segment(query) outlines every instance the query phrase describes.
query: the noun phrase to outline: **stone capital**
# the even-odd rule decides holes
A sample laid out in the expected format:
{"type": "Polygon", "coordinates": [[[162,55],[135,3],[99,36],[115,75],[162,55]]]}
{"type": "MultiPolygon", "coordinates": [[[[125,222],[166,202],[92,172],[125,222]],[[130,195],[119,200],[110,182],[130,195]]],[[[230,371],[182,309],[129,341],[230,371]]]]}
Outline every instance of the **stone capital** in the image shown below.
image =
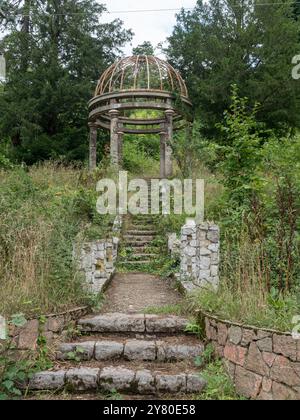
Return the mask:
{"type": "Polygon", "coordinates": [[[88,125],[90,129],[98,129],[99,127],[99,125],[95,122],[89,122],[88,125]]]}
{"type": "Polygon", "coordinates": [[[111,118],[115,118],[119,117],[120,113],[119,110],[113,109],[114,110],[110,110],[108,113],[111,118]]]}
{"type": "Polygon", "coordinates": [[[175,111],[171,109],[169,109],[165,111],[166,116],[169,117],[174,116],[175,115],[175,111]]]}

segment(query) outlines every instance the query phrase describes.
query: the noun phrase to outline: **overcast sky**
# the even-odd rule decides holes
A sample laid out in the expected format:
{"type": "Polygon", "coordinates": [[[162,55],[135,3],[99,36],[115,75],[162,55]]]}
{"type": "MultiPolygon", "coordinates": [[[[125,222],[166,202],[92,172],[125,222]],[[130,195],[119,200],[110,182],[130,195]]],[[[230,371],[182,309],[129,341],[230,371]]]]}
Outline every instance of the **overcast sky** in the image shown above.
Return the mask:
{"type": "MultiPolygon", "coordinates": [[[[131,45],[127,45],[123,52],[127,55],[131,55],[133,48],[145,41],[151,41],[154,46],[163,41],[171,34],[176,20],[175,16],[176,12],[172,11],[161,11],[163,12],[140,13],[124,13],[105,15],[101,21],[109,21],[117,17],[123,20],[126,28],[131,28],[135,34],[131,45]]],[[[183,7],[188,8],[194,7],[197,0],[115,0],[99,0],[99,3],[105,3],[109,11],[117,11],[149,9],[179,9],[183,7]]],[[[160,55],[158,50],[156,55],[160,55]]]]}

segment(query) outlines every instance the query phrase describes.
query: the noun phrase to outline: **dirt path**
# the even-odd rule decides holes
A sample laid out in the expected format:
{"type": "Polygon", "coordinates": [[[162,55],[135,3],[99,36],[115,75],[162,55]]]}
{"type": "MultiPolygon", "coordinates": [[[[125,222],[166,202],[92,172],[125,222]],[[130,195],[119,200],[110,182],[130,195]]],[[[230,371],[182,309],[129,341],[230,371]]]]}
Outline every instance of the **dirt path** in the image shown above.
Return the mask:
{"type": "Polygon", "coordinates": [[[182,297],[172,284],[168,281],[152,275],[141,273],[126,273],[115,275],[105,295],[105,302],[101,310],[102,314],[106,312],[110,313],[117,312],[123,313],[138,312],[143,312],[146,308],[153,307],[163,307],[167,305],[174,305],[178,304],[182,301],[182,297]]]}

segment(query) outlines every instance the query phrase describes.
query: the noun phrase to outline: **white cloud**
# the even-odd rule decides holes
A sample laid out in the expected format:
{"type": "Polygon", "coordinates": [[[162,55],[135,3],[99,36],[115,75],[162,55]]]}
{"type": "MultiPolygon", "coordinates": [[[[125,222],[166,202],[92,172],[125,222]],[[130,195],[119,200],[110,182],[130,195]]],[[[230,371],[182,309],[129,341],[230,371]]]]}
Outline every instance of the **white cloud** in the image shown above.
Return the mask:
{"type": "MultiPolygon", "coordinates": [[[[163,11],[159,12],[106,14],[101,20],[107,22],[115,18],[120,18],[124,23],[126,28],[131,28],[135,34],[131,46],[129,43],[124,49],[124,53],[127,55],[131,55],[133,48],[145,41],[151,41],[154,46],[165,41],[167,37],[171,34],[176,21],[175,14],[178,12],[170,11],[163,11]]],[[[136,0],[99,0],[99,3],[105,3],[109,11],[117,11],[149,9],[179,9],[183,7],[187,8],[191,8],[195,6],[197,0],[164,0],[163,2],[160,0],[136,0]]],[[[156,52],[159,56],[159,51],[156,52]]]]}

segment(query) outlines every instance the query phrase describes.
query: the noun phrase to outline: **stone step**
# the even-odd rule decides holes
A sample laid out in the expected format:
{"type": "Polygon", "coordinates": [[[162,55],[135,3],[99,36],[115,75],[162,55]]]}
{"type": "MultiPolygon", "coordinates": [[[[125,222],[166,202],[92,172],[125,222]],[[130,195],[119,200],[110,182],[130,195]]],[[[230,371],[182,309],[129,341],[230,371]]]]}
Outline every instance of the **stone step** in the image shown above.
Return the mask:
{"type": "Polygon", "coordinates": [[[152,221],[146,221],[140,220],[142,221],[132,221],[131,226],[138,226],[139,228],[145,226],[146,229],[147,227],[149,231],[150,226],[152,229],[157,231],[157,227],[155,223],[152,221]]]}
{"type": "Polygon", "coordinates": [[[147,225],[151,224],[155,226],[155,224],[156,220],[152,218],[148,218],[144,217],[142,218],[136,218],[132,219],[132,223],[137,224],[143,224],[147,225]]]}
{"type": "Polygon", "coordinates": [[[151,264],[151,260],[120,260],[118,264],[119,264],[120,267],[125,266],[132,266],[131,268],[133,271],[134,267],[137,268],[138,266],[149,265],[151,264]]]}
{"type": "Polygon", "coordinates": [[[127,257],[122,258],[122,256],[119,260],[119,263],[124,262],[130,262],[134,264],[134,263],[142,261],[151,261],[155,258],[157,258],[157,254],[149,254],[143,253],[141,254],[133,254],[127,257]]]}
{"type": "Polygon", "coordinates": [[[163,362],[163,363],[187,360],[191,360],[203,354],[204,348],[203,344],[196,340],[190,344],[188,338],[184,336],[179,339],[169,337],[165,340],[140,340],[136,339],[110,340],[91,341],[72,343],[64,343],[59,345],[56,354],[57,360],[74,360],[74,356],[77,361],[88,361],[93,360],[102,361],[123,359],[127,361],[142,361],[163,362]]]}
{"type": "Polygon", "coordinates": [[[151,245],[150,249],[149,248],[150,247],[131,247],[131,249],[133,253],[133,255],[140,254],[142,253],[145,254],[149,253],[150,250],[151,248],[151,255],[158,257],[156,256],[158,256],[160,252],[160,248],[155,247],[151,245]],[[158,251],[157,252],[157,253],[154,252],[158,251]]]}
{"type": "Polygon", "coordinates": [[[122,236],[125,241],[138,241],[136,242],[142,241],[146,241],[150,242],[154,240],[155,238],[155,236],[151,235],[135,235],[127,234],[122,236]]]}
{"type": "Polygon", "coordinates": [[[143,253],[134,253],[130,256],[135,259],[131,260],[133,261],[136,260],[138,261],[142,259],[146,259],[144,258],[148,259],[146,260],[154,258],[158,256],[158,254],[147,253],[145,252],[143,253]]]}
{"type": "Polygon", "coordinates": [[[148,245],[151,244],[152,240],[131,240],[127,239],[129,240],[124,241],[124,245],[127,247],[139,247],[139,246],[143,247],[148,245]]]}
{"type": "Polygon", "coordinates": [[[96,392],[122,392],[130,394],[154,395],[167,394],[189,394],[201,393],[206,386],[206,382],[199,373],[193,371],[169,373],[146,369],[133,367],[129,368],[124,366],[108,366],[106,367],[84,367],[54,371],[46,371],[34,374],[28,384],[28,389],[32,391],[57,391],[66,389],[70,392],[85,392],[89,391],[96,392]]]}
{"type": "Polygon", "coordinates": [[[157,233],[157,231],[153,230],[128,230],[126,233],[131,236],[148,236],[150,235],[155,236],[157,233]]]}
{"type": "Polygon", "coordinates": [[[148,227],[143,224],[136,224],[132,225],[130,229],[147,231],[151,231],[154,230],[154,226],[150,225],[148,226],[150,227],[148,227]]]}
{"type": "Polygon", "coordinates": [[[172,315],[167,316],[142,314],[133,314],[109,313],[107,314],[99,315],[95,317],[87,318],[79,320],[78,325],[83,333],[97,332],[102,333],[128,333],[132,332],[137,333],[149,333],[147,334],[163,333],[168,334],[181,333],[185,332],[186,327],[189,323],[188,319],[172,315]]]}

